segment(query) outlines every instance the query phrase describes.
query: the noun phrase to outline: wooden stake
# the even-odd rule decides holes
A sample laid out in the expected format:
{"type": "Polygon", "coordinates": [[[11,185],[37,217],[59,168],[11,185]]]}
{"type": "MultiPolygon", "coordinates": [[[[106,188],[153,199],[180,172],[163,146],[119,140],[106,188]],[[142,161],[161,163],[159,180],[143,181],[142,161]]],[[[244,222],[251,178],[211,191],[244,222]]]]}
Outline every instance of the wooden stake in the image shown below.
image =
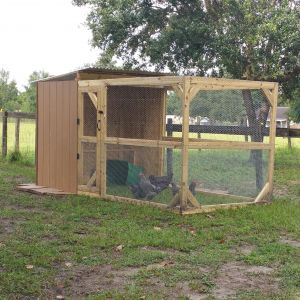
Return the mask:
{"type": "Polygon", "coordinates": [[[20,148],[19,150],[19,142],[20,126],[20,118],[16,118],[15,129],[15,151],[18,152],[19,152],[20,148]]]}

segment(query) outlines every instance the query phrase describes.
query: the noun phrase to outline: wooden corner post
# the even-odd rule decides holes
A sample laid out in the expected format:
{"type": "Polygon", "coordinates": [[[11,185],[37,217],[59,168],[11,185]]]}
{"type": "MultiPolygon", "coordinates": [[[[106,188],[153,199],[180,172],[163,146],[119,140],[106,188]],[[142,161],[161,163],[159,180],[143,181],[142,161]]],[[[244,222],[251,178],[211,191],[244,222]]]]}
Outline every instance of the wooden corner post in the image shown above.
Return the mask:
{"type": "Polygon", "coordinates": [[[106,197],[106,149],[105,140],[107,136],[107,84],[101,84],[97,93],[98,108],[97,113],[97,128],[98,132],[97,135],[97,144],[99,145],[96,157],[97,157],[97,177],[99,181],[99,189],[100,197],[102,198],[106,197]]]}
{"type": "Polygon", "coordinates": [[[180,210],[183,211],[187,209],[188,195],[188,171],[189,159],[188,155],[189,133],[189,92],[190,82],[189,78],[184,78],[183,84],[182,110],[182,140],[181,171],[181,179],[180,206],[180,210]]]}
{"type": "Polygon", "coordinates": [[[275,149],[276,129],[276,116],[277,108],[278,88],[278,83],[276,83],[272,92],[272,98],[271,114],[270,123],[269,142],[270,146],[271,146],[269,150],[269,160],[268,173],[269,193],[269,198],[271,198],[273,191],[273,177],[274,173],[275,153],[275,149]]]}

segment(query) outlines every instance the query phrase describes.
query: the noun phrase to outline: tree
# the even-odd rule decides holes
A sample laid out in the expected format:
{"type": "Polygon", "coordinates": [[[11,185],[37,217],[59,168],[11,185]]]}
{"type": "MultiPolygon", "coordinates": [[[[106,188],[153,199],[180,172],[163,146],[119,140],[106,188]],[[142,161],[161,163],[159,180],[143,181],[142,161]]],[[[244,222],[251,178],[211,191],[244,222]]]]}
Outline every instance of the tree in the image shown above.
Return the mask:
{"type": "Polygon", "coordinates": [[[0,72],[0,109],[3,110],[8,110],[12,111],[17,110],[20,108],[20,103],[18,100],[18,91],[16,81],[12,80],[9,79],[9,72],[4,70],[5,69],[1,69],[0,72]]]}
{"type": "Polygon", "coordinates": [[[221,75],[225,73],[235,78],[257,79],[264,80],[275,80],[283,83],[300,74],[300,65],[299,58],[300,44],[298,33],[300,26],[300,8],[299,0],[274,0],[270,1],[258,0],[144,0],[137,1],[131,0],[72,0],[77,5],[88,5],[92,8],[86,22],[93,32],[93,45],[104,51],[104,56],[112,57],[112,54],[123,60],[126,66],[136,66],[143,67],[152,65],[159,69],[167,67],[174,72],[204,74],[208,71],[214,75],[221,75]]]}
{"type": "Polygon", "coordinates": [[[36,85],[35,81],[41,79],[49,77],[48,73],[42,70],[43,71],[35,71],[29,76],[28,83],[25,87],[25,91],[21,93],[19,97],[22,104],[22,110],[26,112],[35,112],[36,108],[36,85]]]}

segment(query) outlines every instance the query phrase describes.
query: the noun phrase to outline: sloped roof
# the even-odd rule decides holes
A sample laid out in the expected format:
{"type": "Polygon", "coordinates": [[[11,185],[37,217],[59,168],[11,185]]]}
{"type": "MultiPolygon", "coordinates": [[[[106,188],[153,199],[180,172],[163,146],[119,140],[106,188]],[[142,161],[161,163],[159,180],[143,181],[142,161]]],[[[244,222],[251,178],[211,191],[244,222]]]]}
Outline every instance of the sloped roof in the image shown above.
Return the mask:
{"type": "Polygon", "coordinates": [[[104,74],[121,75],[125,75],[127,74],[131,76],[158,76],[175,75],[173,74],[167,73],[153,72],[137,70],[133,70],[113,69],[99,68],[87,67],[89,68],[84,68],[72,71],[64,74],[52,76],[42,79],[35,81],[36,82],[43,81],[47,81],[60,80],[58,81],[72,80],[76,79],[78,73],[83,73],[104,74]]]}

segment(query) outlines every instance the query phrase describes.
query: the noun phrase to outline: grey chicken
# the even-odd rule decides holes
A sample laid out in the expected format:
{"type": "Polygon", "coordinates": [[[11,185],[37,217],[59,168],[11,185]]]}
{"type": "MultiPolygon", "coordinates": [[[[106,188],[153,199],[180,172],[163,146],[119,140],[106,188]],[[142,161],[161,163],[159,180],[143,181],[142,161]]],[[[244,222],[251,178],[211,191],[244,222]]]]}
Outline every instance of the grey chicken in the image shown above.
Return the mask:
{"type": "Polygon", "coordinates": [[[195,189],[197,184],[196,181],[192,181],[189,186],[189,189],[194,196],[196,195],[196,190],[195,189]]]}
{"type": "Polygon", "coordinates": [[[173,174],[168,175],[170,176],[158,176],[150,175],[149,178],[150,183],[156,188],[156,192],[160,192],[167,188],[170,184],[172,180],[173,174]]]}

